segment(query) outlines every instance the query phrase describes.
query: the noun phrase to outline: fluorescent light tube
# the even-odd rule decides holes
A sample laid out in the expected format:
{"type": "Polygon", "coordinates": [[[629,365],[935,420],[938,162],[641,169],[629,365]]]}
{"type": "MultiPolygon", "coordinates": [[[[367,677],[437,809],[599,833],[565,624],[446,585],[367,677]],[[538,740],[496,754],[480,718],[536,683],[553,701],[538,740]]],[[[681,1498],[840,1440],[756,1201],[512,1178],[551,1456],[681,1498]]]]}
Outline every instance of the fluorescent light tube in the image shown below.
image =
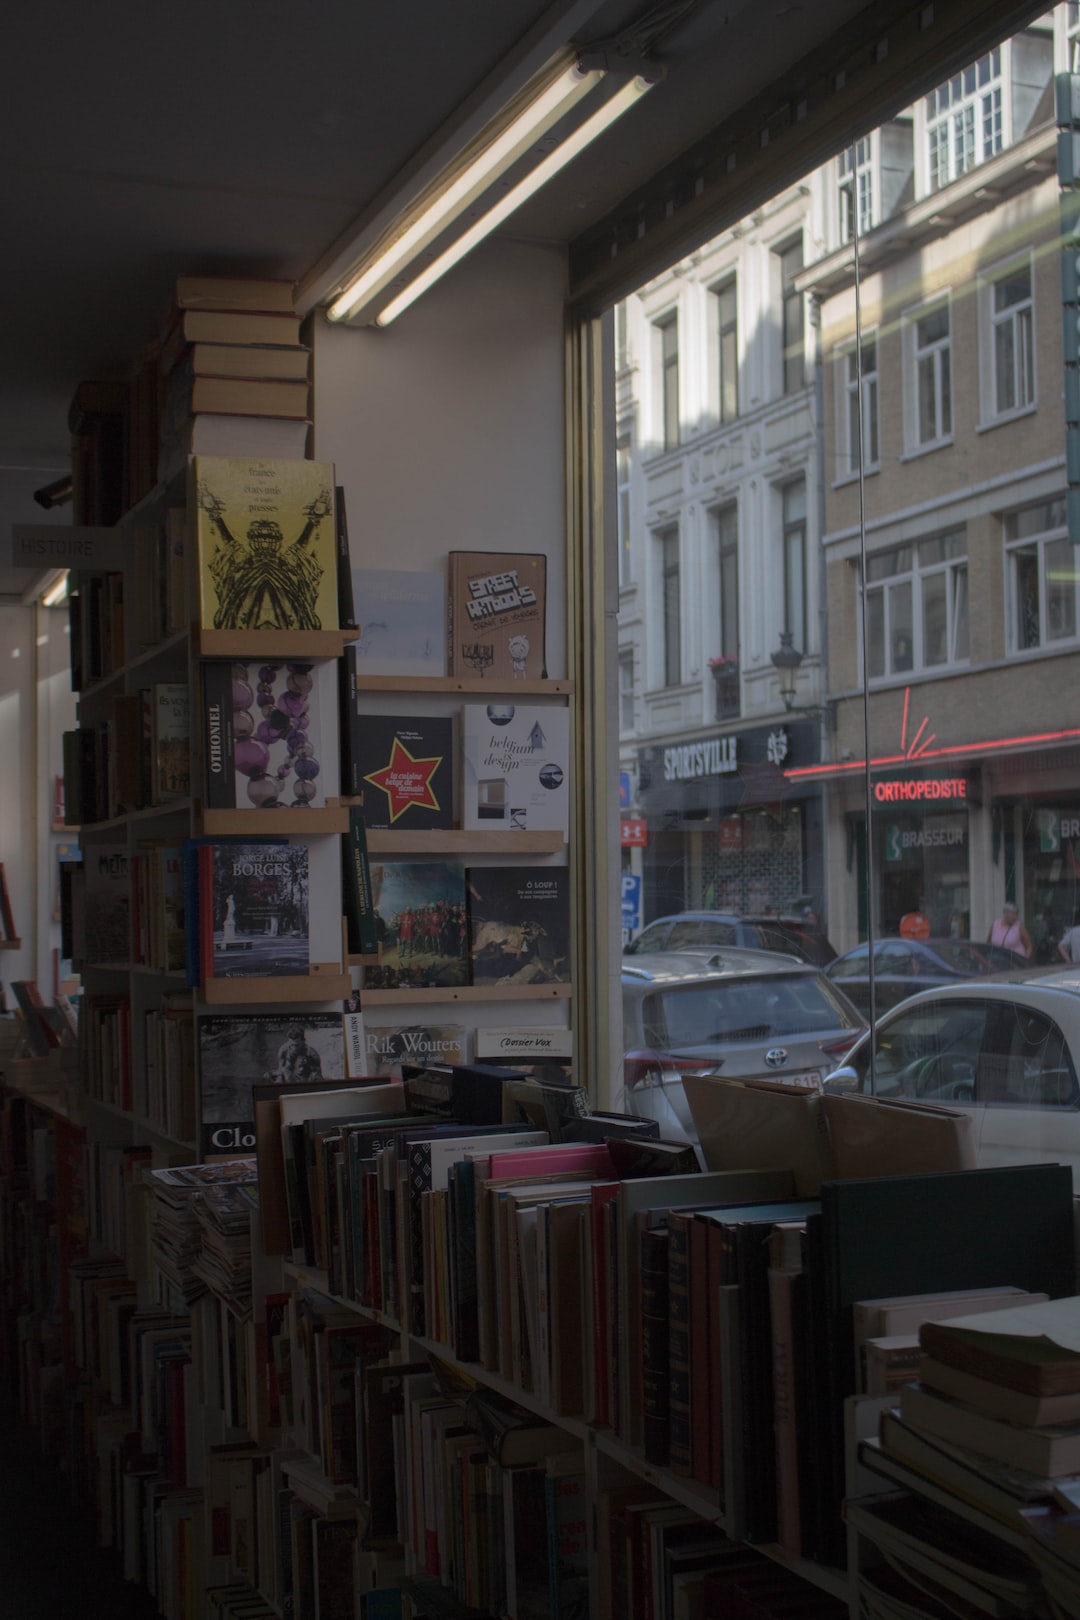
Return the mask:
{"type": "Polygon", "coordinates": [[[326,312],[332,321],[344,320],[363,300],[380,291],[407,263],[459,215],[605,76],[602,69],[580,69],[575,61],[543,90],[432,199],[393,241],[345,287],[326,312]]]}
{"type": "Polygon", "coordinates": [[[65,599],[67,594],[68,572],[64,569],[43,594],[41,598],[42,606],[48,608],[56,606],[65,599]]]}
{"type": "Polygon", "coordinates": [[[376,318],[377,326],[386,326],[445,274],[634,104],[651,88],[655,80],[637,77],[626,84],[600,109],[572,134],[447,250],[422,271],[420,275],[382,309],[376,318]]]}

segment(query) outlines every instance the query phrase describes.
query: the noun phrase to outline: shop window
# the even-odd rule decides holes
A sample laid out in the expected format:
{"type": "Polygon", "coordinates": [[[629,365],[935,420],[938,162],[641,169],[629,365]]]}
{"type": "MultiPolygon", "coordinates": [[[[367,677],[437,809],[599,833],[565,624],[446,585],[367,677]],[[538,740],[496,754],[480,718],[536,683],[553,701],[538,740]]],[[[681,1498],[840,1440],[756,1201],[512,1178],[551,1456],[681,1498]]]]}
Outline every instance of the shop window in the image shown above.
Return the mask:
{"type": "Polygon", "coordinates": [[[782,357],[782,390],[784,394],[795,392],[805,386],[805,320],[803,295],[794,284],[804,265],[802,233],[796,239],[776,250],[780,276],[782,357]]]}
{"type": "Polygon", "coordinates": [[[950,310],[949,303],[946,299],[904,318],[905,397],[907,405],[907,438],[909,452],[932,448],[951,440],[952,428],[951,392],[952,384],[950,310]]]}
{"type": "Polygon", "coordinates": [[[871,679],[894,676],[965,662],[969,656],[968,625],[968,573],[965,530],[959,528],[942,535],[873,553],[867,559],[864,609],[867,622],[868,674],[871,679]]]}
{"type": "Polygon", "coordinates": [[[928,189],[932,192],[940,189],[1002,150],[1004,141],[1002,67],[1002,51],[999,46],[940,85],[925,98],[928,174],[928,189]]]}
{"type": "Polygon", "coordinates": [[[660,555],[662,620],[662,654],[663,684],[668,687],[681,684],[681,650],[682,634],[680,546],[678,529],[670,529],[657,536],[660,555]]]}
{"type": "Polygon", "coordinates": [[[872,136],[865,136],[841,151],[837,159],[838,191],[838,222],[839,240],[843,245],[852,242],[857,234],[862,237],[872,229],[874,197],[872,155],[872,136]]]}
{"type": "Polygon", "coordinates": [[[715,358],[716,406],[719,419],[723,424],[732,421],[739,415],[737,289],[736,277],[732,275],[710,290],[710,298],[715,358]]]}
{"type": "Polygon", "coordinates": [[[791,636],[793,645],[801,652],[807,650],[807,519],[806,480],[800,479],[782,487],[782,567],[784,630],[791,636]]]}
{"type": "Polygon", "coordinates": [[[859,470],[876,471],[879,465],[879,393],[877,335],[873,334],[863,339],[860,348],[853,344],[841,353],[837,360],[838,445],[836,476],[841,479],[855,475],[859,470]]]}
{"type": "Polygon", "coordinates": [[[1004,517],[1007,579],[1008,647],[1010,652],[1030,651],[1076,640],[1078,620],[1078,572],[1076,550],[1068,541],[1064,499],[1059,499],[1030,506],[1004,517]]]}
{"type": "Polygon", "coordinates": [[[679,335],[677,315],[673,313],[655,325],[658,341],[660,396],[660,423],[663,449],[668,450],[678,447],[680,440],[680,414],[679,335]]]}
{"type": "Polygon", "coordinates": [[[1030,408],[1035,402],[1034,315],[1031,262],[1026,260],[987,280],[980,287],[980,369],[982,380],[984,417],[988,419],[1007,416],[1030,408]]]}

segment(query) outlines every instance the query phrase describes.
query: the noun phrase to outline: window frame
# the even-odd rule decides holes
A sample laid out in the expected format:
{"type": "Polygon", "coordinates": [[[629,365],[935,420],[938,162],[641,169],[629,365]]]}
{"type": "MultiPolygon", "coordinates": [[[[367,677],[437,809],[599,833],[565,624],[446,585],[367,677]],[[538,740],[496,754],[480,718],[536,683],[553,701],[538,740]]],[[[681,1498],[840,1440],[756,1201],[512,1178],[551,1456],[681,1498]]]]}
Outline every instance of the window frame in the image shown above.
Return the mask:
{"type": "Polygon", "coordinates": [[[794,287],[795,280],[805,266],[805,242],[803,229],[799,230],[779,243],[772,250],[776,261],[779,284],[780,332],[780,393],[784,397],[798,392],[807,385],[807,329],[805,296],[794,287]],[[790,262],[797,253],[798,265],[790,262]]]}
{"type": "Polygon", "coordinates": [[[1003,42],[959,70],[918,99],[923,129],[921,147],[925,178],[924,196],[934,195],[1002,152],[1010,142],[1009,71],[1008,42],[1003,42]],[[986,64],[986,78],[981,77],[986,64]]]}
{"type": "Polygon", "coordinates": [[[659,643],[661,687],[666,689],[682,685],[682,675],[681,540],[679,524],[672,524],[655,531],[659,582],[658,611],[661,634],[659,643]]]}
{"type": "Polygon", "coordinates": [[[858,477],[860,473],[871,475],[881,471],[881,439],[879,369],[879,329],[874,327],[862,334],[860,344],[853,338],[837,348],[834,359],[835,371],[837,449],[834,484],[844,483],[858,477]],[[863,441],[870,437],[870,454],[865,454],[865,444],[859,441],[854,414],[860,389],[862,394],[861,424],[863,441]],[[861,375],[852,375],[851,363],[861,348],[864,357],[861,375]],[[865,350],[873,345],[873,371],[866,371],[865,350]]]}
{"type": "Polygon", "coordinates": [[[709,315],[710,389],[716,396],[713,402],[717,423],[725,425],[737,420],[740,414],[739,341],[739,280],[737,270],[731,269],[712,281],[707,289],[709,315]],[[729,295],[731,299],[730,319],[724,319],[724,301],[729,295]],[[728,348],[730,338],[730,373],[725,358],[728,348]],[[729,406],[728,394],[733,395],[729,406]]]}
{"type": "Polygon", "coordinates": [[[970,667],[970,602],[968,582],[969,556],[966,526],[959,526],[876,548],[868,554],[867,562],[881,563],[892,555],[908,552],[907,564],[877,578],[860,582],[860,618],[870,613],[871,598],[880,598],[883,608],[864,638],[871,648],[880,647],[885,665],[880,671],[866,670],[865,676],[868,686],[878,686],[923,675],[938,676],[970,667]],[[947,657],[943,660],[928,664],[926,657],[927,584],[945,575],[947,657]],[[893,627],[894,599],[906,590],[909,599],[910,663],[896,665],[893,655],[895,642],[906,626],[893,627]],[[920,549],[934,542],[944,543],[954,536],[963,536],[964,551],[929,562],[921,561],[920,549]],[[960,644],[966,649],[962,654],[956,650],[960,644]]]}
{"type": "Polygon", "coordinates": [[[666,453],[678,449],[681,443],[680,356],[679,313],[675,308],[653,321],[658,397],[657,425],[661,450],[666,453]]]}
{"type": "Polygon", "coordinates": [[[1033,256],[1029,251],[982,273],[979,279],[979,342],[981,411],[980,427],[991,427],[1036,410],[1038,396],[1035,279],[1033,256]],[[1025,379],[1022,389],[1027,397],[1018,397],[1003,406],[999,401],[1001,379],[998,370],[998,333],[1009,327],[1014,331],[1014,355],[1021,350],[1021,366],[1025,379]],[[1027,297],[999,312],[995,306],[998,289],[1022,271],[1026,271],[1028,286],[1027,297]]]}
{"type": "Polygon", "coordinates": [[[1080,641],[1080,562],[1069,542],[1064,497],[1060,496],[1028,504],[1001,515],[1001,526],[1005,580],[1006,650],[1009,656],[1042,656],[1063,649],[1075,648],[1080,641]],[[1043,633],[1043,627],[1052,618],[1049,592],[1050,570],[1046,557],[1052,547],[1072,563],[1074,573],[1072,599],[1073,626],[1070,633],[1050,638],[1043,633]],[[1021,593],[1017,583],[1017,560],[1021,553],[1034,547],[1036,551],[1038,640],[1022,644],[1020,632],[1021,593]],[[1027,514],[1044,510],[1048,515],[1055,506],[1060,506],[1059,521],[1030,533],[1019,533],[1010,539],[1008,532],[1009,520],[1020,520],[1027,514]]]}
{"type": "Polygon", "coordinates": [[[876,196],[875,175],[877,132],[873,130],[841,149],[836,158],[835,214],[837,241],[840,246],[850,245],[857,234],[860,239],[874,229],[876,196]]]}
{"type": "Polygon", "coordinates": [[[780,570],[782,585],[781,603],[782,617],[781,630],[791,635],[793,646],[805,655],[809,652],[808,640],[810,615],[808,565],[808,543],[809,487],[805,472],[776,487],[780,502],[780,570]],[[789,516],[789,502],[795,490],[802,491],[803,510],[799,517],[789,516]],[[798,602],[794,600],[796,591],[792,561],[797,551],[799,558],[798,602]]]}
{"type": "Polygon", "coordinates": [[[951,444],[954,436],[952,355],[953,333],[951,290],[944,290],[901,315],[903,343],[902,383],[904,396],[905,436],[905,459],[927,454],[951,444]],[[922,437],[922,367],[931,366],[933,379],[933,399],[938,431],[930,437],[922,437]],[[943,309],[949,321],[946,336],[920,343],[920,327],[943,309]],[[942,418],[947,418],[947,425],[942,425],[942,418]]]}

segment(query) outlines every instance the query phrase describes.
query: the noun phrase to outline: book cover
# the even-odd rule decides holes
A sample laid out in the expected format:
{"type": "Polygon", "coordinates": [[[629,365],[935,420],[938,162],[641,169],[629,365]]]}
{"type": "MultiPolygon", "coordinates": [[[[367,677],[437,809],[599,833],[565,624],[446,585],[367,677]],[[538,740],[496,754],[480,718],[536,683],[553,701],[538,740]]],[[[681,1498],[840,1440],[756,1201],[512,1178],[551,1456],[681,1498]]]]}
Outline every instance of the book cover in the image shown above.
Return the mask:
{"type": "Polygon", "coordinates": [[[260,809],[324,807],[322,713],[328,690],[320,667],[305,661],[212,662],[202,664],[203,792],[206,809],[260,809]]]}
{"type": "Polygon", "coordinates": [[[551,830],[569,836],[569,711],[554,705],[469,704],[464,707],[462,747],[463,769],[463,824],[466,829],[551,830]]]}
{"type": "Polygon", "coordinates": [[[308,844],[299,842],[245,842],[205,844],[199,851],[199,904],[203,974],[207,977],[255,977],[306,974],[309,966],[308,910],[308,844]]]}
{"type": "Polygon", "coordinates": [[[267,1014],[212,1015],[200,1018],[197,1023],[200,1118],[200,1148],[204,1154],[255,1150],[253,1086],[311,1087],[315,1091],[324,1081],[345,1079],[345,1051],[341,1013],[267,1014]]]}
{"type": "Polygon", "coordinates": [[[364,1036],[364,1073],[372,1075],[389,1075],[400,1079],[402,1062],[415,1064],[444,1063],[458,1064],[464,1061],[465,1033],[463,1026],[411,1024],[377,1025],[365,1023],[364,1036]]]}
{"type": "Polygon", "coordinates": [[[201,624],[218,629],[322,630],[337,627],[337,590],[333,509],[334,469],[329,463],[196,456],[193,469],[201,624]]]}
{"type": "Polygon", "coordinates": [[[343,891],[347,951],[352,954],[375,955],[378,949],[378,936],[376,924],[370,866],[367,848],[365,821],[362,812],[354,806],[349,806],[349,831],[342,835],[343,891]]]}
{"type": "Polygon", "coordinates": [[[348,717],[354,726],[354,745],[351,751],[355,778],[350,791],[361,798],[367,829],[453,827],[453,722],[448,716],[394,716],[369,714],[348,717]]]}
{"type": "Polygon", "coordinates": [[[468,942],[464,871],[460,862],[450,860],[434,862],[392,862],[371,864],[372,889],[378,935],[379,965],[366,970],[366,987],[461,985],[469,983],[468,942]]]}
{"type": "Polygon", "coordinates": [[[339,485],[334,490],[335,512],[335,537],[339,624],[341,628],[357,628],[354,600],[345,488],[339,485]]]}
{"type": "Polygon", "coordinates": [[[97,843],[84,853],[83,864],[85,886],[83,903],[86,961],[96,964],[120,964],[129,961],[131,947],[130,924],[131,920],[129,858],[126,845],[109,845],[97,843]]]}
{"type": "Polygon", "coordinates": [[[469,949],[473,983],[493,985],[570,982],[569,874],[565,867],[510,866],[504,867],[470,868],[466,873],[469,925],[469,949]]]}
{"type": "Polygon", "coordinates": [[[190,790],[191,733],[190,728],[190,695],[187,683],[155,683],[152,689],[153,765],[152,797],[155,804],[170,798],[187,795],[190,790]]]}
{"type": "Polygon", "coordinates": [[[356,647],[358,672],[365,675],[442,676],[446,673],[446,585],[442,572],[362,568],[352,570],[353,603],[361,635],[356,647]]]}
{"type": "Polygon", "coordinates": [[[505,681],[543,677],[546,673],[545,643],[546,557],[541,554],[452,551],[448,557],[448,612],[449,674],[505,681]]]}

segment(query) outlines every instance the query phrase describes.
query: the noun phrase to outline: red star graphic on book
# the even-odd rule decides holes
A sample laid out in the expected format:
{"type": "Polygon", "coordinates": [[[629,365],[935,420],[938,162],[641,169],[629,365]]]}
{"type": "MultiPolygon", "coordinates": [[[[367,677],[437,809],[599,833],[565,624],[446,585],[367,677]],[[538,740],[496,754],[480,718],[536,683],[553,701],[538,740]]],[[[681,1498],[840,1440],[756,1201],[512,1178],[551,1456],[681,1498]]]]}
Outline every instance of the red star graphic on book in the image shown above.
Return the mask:
{"type": "Polygon", "coordinates": [[[391,825],[413,804],[437,811],[440,807],[431,787],[431,778],[442,761],[440,756],[423,759],[414,759],[399,738],[395,738],[389,763],[377,771],[366,776],[364,780],[371,783],[386,793],[389,803],[391,825]]]}

